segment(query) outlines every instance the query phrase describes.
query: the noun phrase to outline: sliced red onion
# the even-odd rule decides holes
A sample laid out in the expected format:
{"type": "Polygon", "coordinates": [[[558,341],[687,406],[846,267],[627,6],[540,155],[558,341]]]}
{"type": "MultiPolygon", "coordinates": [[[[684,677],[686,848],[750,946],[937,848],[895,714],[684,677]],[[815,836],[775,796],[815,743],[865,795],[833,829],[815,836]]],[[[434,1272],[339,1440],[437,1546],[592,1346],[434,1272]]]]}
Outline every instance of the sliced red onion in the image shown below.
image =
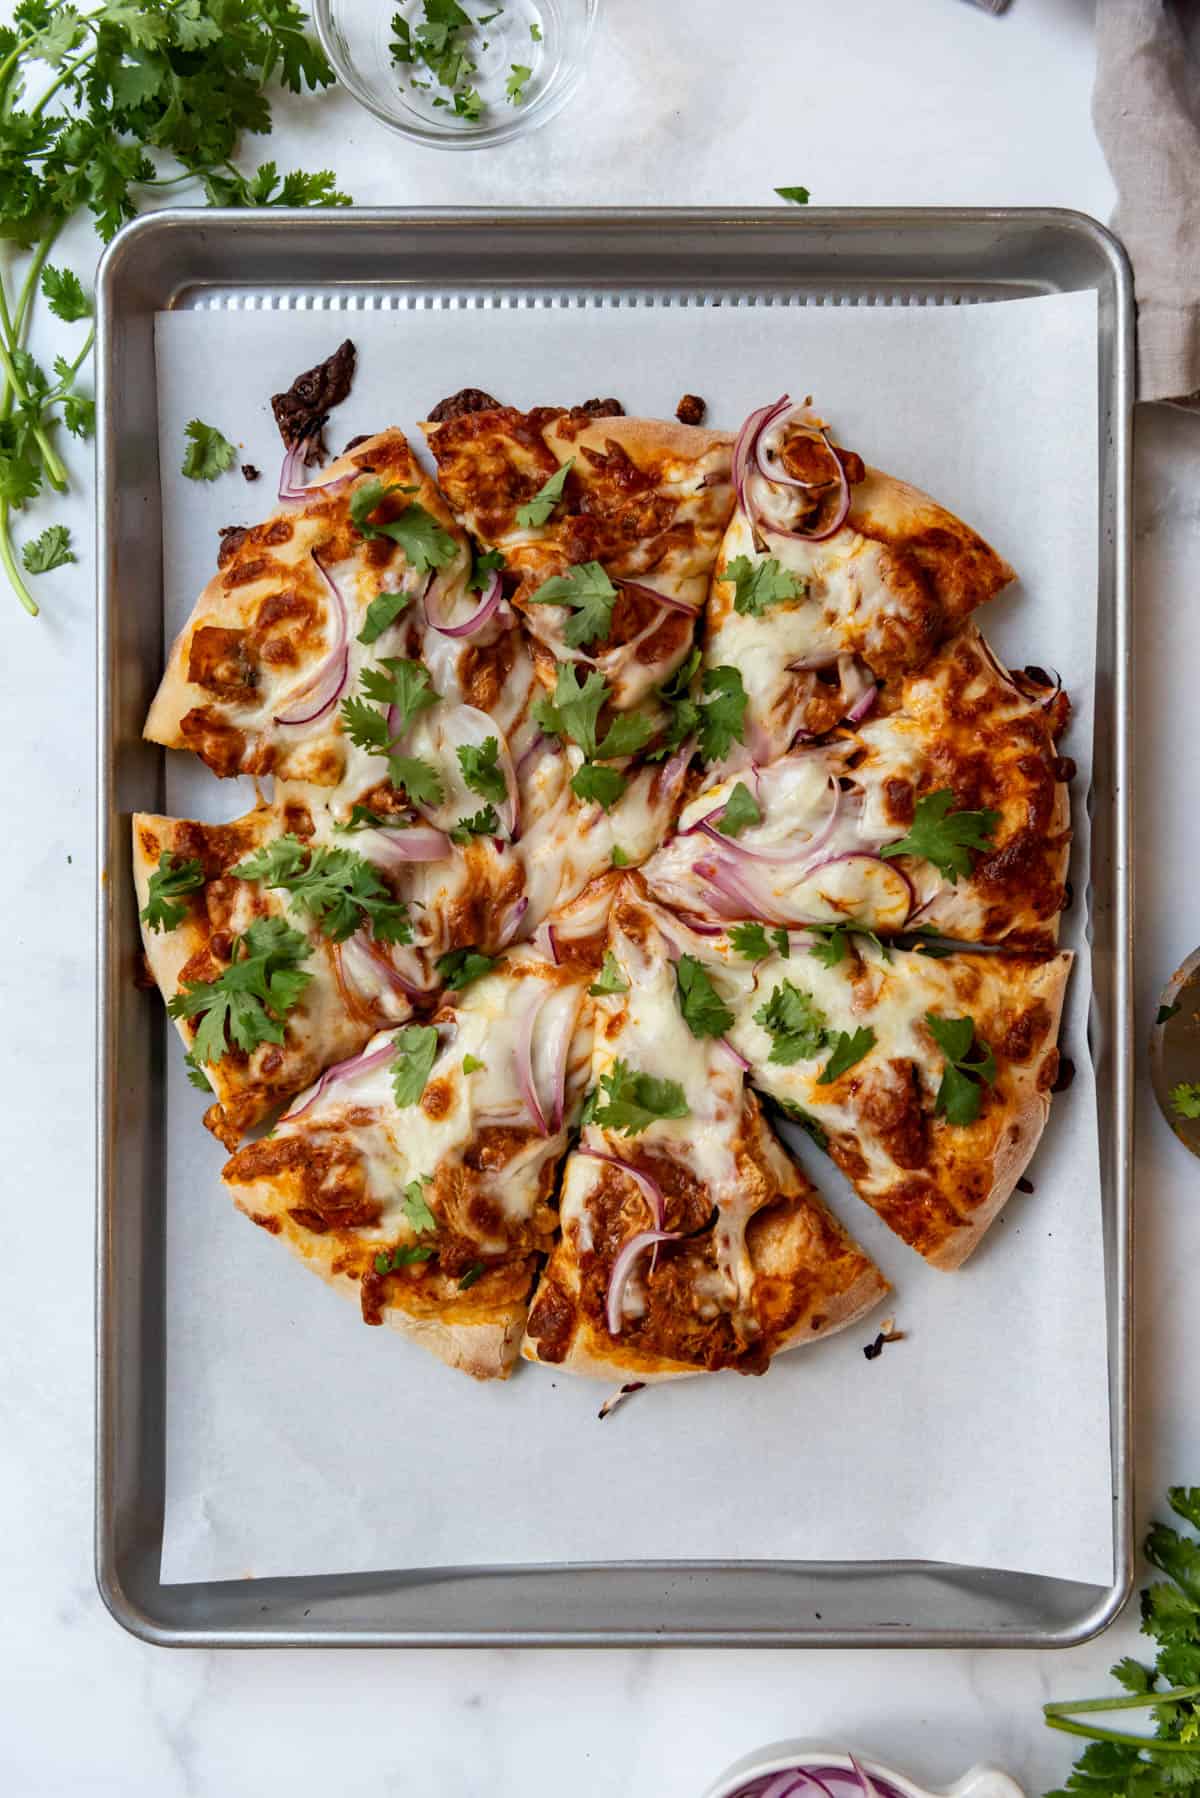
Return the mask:
{"type": "Polygon", "coordinates": [[[574,994],[574,1004],[558,1003],[544,1046],[544,1053],[549,1064],[551,1096],[549,1111],[550,1133],[558,1133],[564,1124],[567,1066],[579,1006],[582,996],[582,989],[566,989],[574,994]]]}
{"type": "Polygon", "coordinates": [[[750,512],[746,502],[745,486],[748,469],[761,433],[769,423],[790,407],[790,396],[785,394],[775,402],[757,409],[744,422],[735,441],[731,465],[731,477],[739,505],[743,511],[750,512]]]}
{"type": "MultiPolygon", "coordinates": [[[[782,460],[775,464],[769,464],[762,440],[767,428],[766,424],[759,433],[754,448],[754,459],[759,472],[772,484],[810,490],[832,485],[837,476],[831,476],[821,480],[809,481],[790,475],[782,465],[782,460]]],[[[835,467],[840,463],[836,453],[821,427],[806,424],[802,427],[808,435],[821,438],[825,443],[835,467]]],[[[779,421],[781,433],[786,427],[793,413],[805,408],[795,407],[779,421]]]]}
{"type": "Polygon", "coordinates": [[[749,1075],[752,1071],[750,1062],[734,1047],[727,1037],[722,1036],[718,1039],[721,1047],[725,1050],[743,1074],[749,1075]]]}
{"type": "Polygon", "coordinates": [[[496,940],[498,949],[506,949],[515,939],[525,914],[529,906],[529,897],[523,894],[509,909],[496,940]]]}
{"type": "Polygon", "coordinates": [[[425,863],[440,860],[450,855],[452,846],[448,835],[428,827],[414,827],[410,829],[391,831],[381,828],[370,830],[359,839],[361,853],[369,860],[383,867],[398,870],[411,863],[425,863]]]}
{"type": "Polygon", "coordinates": [[[629,1177],[638,1187],[650,1208],[654,1228],[657,1232],[662,1230],[665,1217],[665,1197],[659,1185],[649,1176],[614,1154],[588,1148],[581,1148],[578,1152],[581,1156],[614,1166],[629,1177]]]}
{"type": "Polygon", "coordinates": [[[537,1089],[532,1062],[533,1031],[541,1011],[551,991],[544,982],[537,980],[537,990],[529,1002],[519,1025],[515,1050],[518,1087],[529,1115],[535,1127],[543,1137],[550,1135],[551,1131],[537,1089]]]}
{"type": "Polygon", "coordinates": [[[305,444],[302,440],[286,451],[282,466],[278,488],[278,498],[281,503],[300,503],[316,492],[332,493],[357,478],[362,471],[356,467],[348,473],[306,483],[300,477],[304,467],[304,456],[305,444]]]}
{"type": "Polygon", "coordinates": [[[560,964],[560,957],[555,926],[546,920],[537,926],[530,939],[532,944],[547,961],[556,966],[560,964]]]}
{"type": "Polygon", "coordinates": [[[868,1775],[860,1763],[851,1758],[852,1767],[795,1765],[776,1774],[756,1776],[739,1787],[731,1798],[797,1798],[807,1787],[824,1798],[904,1798],[894,1783],[880,1775],[868,1775]]]}
{"type": "Polygon", "coordinates": [[[667,608],[661,606],[648,623],[632,638],[621,644],[597,654],[594,658],[596,665],[608,672],[612,672],[629,659],[638,648],[658,631],[667,613],[667,608]]]}
{"type": "Polygon", "coordinates": [[[522,753],[517,762],[515,770],[518,779],[522,778],[531,762],[548,750],[557,755],[563,752],[563,744],[561,739],[538,731],[533,740],[522,753]]]}
{"type": "Polygon", "coordinates": [[[499,571],[494,569],[481,603],[473,613],[462,623],[451,626],[433,616],[429,603],[437,585],[435,581],[426,594],[426,616],[431,627],[448,638],[461,639],[478,633],[494,618],[503,600],[503,587],[499,571]]]}
{"type": "Polygon", "coordinates": [[[729,861],[718,861],[707,878],[711,887],[725,899],[743,907],[742,911],[724,912],[724,916],[749,918],[777,925],[786,924],[786,920],[759,894],[754,893],[742,880],[739,872],[729,861]]]}
{"type": "Polygon", "coordinates": [[[860,850],[831,855],[805,869],[805,879],[812,879],[821,869],[851,862],[879,863],[897,875],[907,890],[908,898],[908,908],[903,919],[898,924],[889,923],[887,927],[899,929],[911,919],[917,900],[912,880],[893,858],[886,858],[878,854],[860,850]]]}
{"type": "MultiPolygon", "coordinates": [[[[743,509],[764,532],[798,541],[815,542],[828,540],[842,528],[849,513],[851,504],[850,484],[844,465],[831,441],[827,427],[804,425],[803,429],[811,436],[820,438],[830,455],[839,492],[831,523],[823,530],[790,529],[777,524],[752,505],[743,502],[743,509]]],[[[786,417],[781,418],[777,407],[772,416],[764,420],[755,434],[750,448],[757,470],[773,485],[796,488],[811,486],[784,475],[766,472],[759,454],[759,444],[767,428],[779,422],[781,432],[790,420],[791,414],[802,408],[790,408],[786,417]]],[[[823,486],[833,485],[831,481],[819,484],[823,486]]]]}
{"type": "Polygon", "coordinates": [[[878,687],[872,682],[845,715],[847,722],[852,725],[858,724],[866,718],[875,706],[878,696],[878,687]]]}
{"type": "Polygon", "coordinates": [[[976,639],[977,647],[982,658],[1002,682],[1019,693],[1019,688],[1011,673],[1003,665],[982,634],[977,634],[976,639]]]}
{"type": "Polygon", "coordinates": [[[638,1233],[623,1246],[613,1265],[606,1296],[606,1321],[610,1336],[619,1336],[622,1328],[622,1303],[626,1286],[637,1260],[646,1249],[663,1242],[678,1240],[680,1233],[655,1230],[638,1233]]]}
{"type": "Polygon", "coordinates": [[[689,738],[682,744],[677,752],[662,767],[659,776],[659,794],[668,801],[673,801],[682,787],[695,752],[696,746],[695,739],[689,738]]]}
{"type": "Polygon", "coordinates": [[[820,672],[833,667],[840,659],[836,653],[824,653],[818,656],[798,658],[787,663],[786,667],[788,671],[797,673],[820,672]]]}
{"type": "Polygon", "coordinates": [[[356,933],[339,946],[352,978],[359,969],[364,982],[371,982],[376,989],[380,978],[394,991],[411,1000],[419,1000],[435,989],[436,982],[428,978],[422,983],[409,978],[396,967],[388,948],[378,943],[370,932],[364,929],[356,933]]]}
{"type": "Polygon", "coordinates": [[[311,557],[328,590],[330,615],[333,625],[332,640],[327,655],[313,675],[292,698],[287,710],[274,716],[274,723],[283,726],[296,726],[314,722],[329,712],[337,704],[347,680],[349,661],[347,609],[343,595],[314,552],[311,557]]]}
{"type": "Polygon", "coordinates": [[[294,1121],[307,1113],[332,1086],[370,1071],[393,1058],[396,1052],[394,1038],[390,1037],[384,1047],[363,1053],[334,1064],[324,1071],[315,1085],[300,1095],[283,1115],[281,1122],[294,1121]]]}

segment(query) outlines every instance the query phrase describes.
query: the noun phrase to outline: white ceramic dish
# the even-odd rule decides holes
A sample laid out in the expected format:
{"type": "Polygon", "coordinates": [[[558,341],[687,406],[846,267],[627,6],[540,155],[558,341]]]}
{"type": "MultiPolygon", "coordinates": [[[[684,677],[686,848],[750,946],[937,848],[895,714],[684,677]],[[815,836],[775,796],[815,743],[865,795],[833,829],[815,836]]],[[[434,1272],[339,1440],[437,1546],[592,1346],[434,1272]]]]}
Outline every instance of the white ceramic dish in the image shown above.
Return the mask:
{"type": "MultiPolygon", "coordinates": [[[[766,1746],[743,1757],[728,1768],[704,1793],[704,1798],[733,1798],[742,1786],[753,1779],[807,1765],[852,1768],[852,1759],[849,1753],[809,1742],[788,1740],[766,1746]]],[[[945,1792],[935,1792],[921,1786],[903,1773],[862,1755],[854,1757],[867,1774],[890,1782],[906,1798],[1025,1798],[1022,1788],[1008,1775],[998,1768],[985,1764],[976,1765],[966,1772],[945,1792]]]]}

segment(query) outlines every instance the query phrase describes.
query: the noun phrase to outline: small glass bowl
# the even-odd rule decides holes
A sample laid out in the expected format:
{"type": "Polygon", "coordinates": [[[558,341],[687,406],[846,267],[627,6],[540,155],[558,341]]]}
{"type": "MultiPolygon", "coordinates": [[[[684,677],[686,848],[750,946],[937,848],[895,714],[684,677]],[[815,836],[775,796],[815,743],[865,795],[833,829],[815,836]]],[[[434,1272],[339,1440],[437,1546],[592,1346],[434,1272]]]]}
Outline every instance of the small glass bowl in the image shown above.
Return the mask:
{"type": "Polygon", "coordinates": [[[414,37],[425,16],[422,0],[315,0],[313,11],[319,38],[342,83],[358,102],[389,127],[423,146],[453,149],[475,149],[509,141],[545,123],[563,107],[580,81],[600,0],[502,0],[460,0],[474,27],[459,40],[474,66],[457,85],[476,89],[484,103],[480,117],[472,120],[454,113],[448,91],[432,79],[429,69],[419,62],[399,65],[391,58],[392,21],[397,12],[407,20],[414,37]],[[519,104],[507,98],[506,85],[515,64],[530,69],[519,104]]]}

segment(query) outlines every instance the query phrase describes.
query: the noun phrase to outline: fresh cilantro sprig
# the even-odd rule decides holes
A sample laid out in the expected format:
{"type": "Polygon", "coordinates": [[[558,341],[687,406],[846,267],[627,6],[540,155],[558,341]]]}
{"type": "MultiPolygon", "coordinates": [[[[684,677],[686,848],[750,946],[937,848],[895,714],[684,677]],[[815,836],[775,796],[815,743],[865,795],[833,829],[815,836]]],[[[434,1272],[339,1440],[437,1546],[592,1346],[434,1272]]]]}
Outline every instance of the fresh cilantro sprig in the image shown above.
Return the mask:
{"type": "Polygon", "coordinates": [[[831,1084],[845,1072],[868,1054],[876,1044],[876,1034],[870,1026],[857,1028],[853,1033],[839,1032],[832,1040],[832,1051],[829,1060],[818,1077],[817,1084],[825,1085],[831,1084]]]}
{"type": "Polygon", "coordinates": [[[360,678],[363,695],[349,695],[341,701],[340,713],[343,726],[352,743],[370,753],[387,757],[391,784],[404,790],[414,804],[440,805],[445,793],[437,769],[424,759],[400,753],[396,747],[414,720],[440,699],[423,664],[403,658],[382,658],[380,666],[364,668],[360,678]]]}
{"type": "Polygon", "coordinates": [[[435,965],[437,974],[449,990],[461,990],[489,972],[494,964],[495,958],[484,954],[475,948],[460,948],[446,953],[437,958],[435,965]]]}
{"type": "Polygon", "coordinates": [[[1200,1083],[1178,1083],[1171,1091],[1171,1103],[1176,1115],[1185,1120],[1194,1120],[1200,1117],[1200,1083]]]}
{"type": "Polygon", "coordinates": [[[25,543],[22,548],[22,563],[26,571],[35,574],[45,573],[77,560],[71,544],[69,527],[59,524],[49,526],[36,538],[25,543]]]}
{"type": "MultiPolygon", "coordinates": [[[[1110,1670],[1123,1692],[1081,1701],[1056,1701],[1043,1705],[1044,1720],[1051,1729],[1090,1740],[1064,1785],[1046,1798],[1193,1798],[1200,1780],[1200,1542],[1193,1535],[1155,1521],[1144,1544],[1147,1560],[1166,1577],[1141,1592],[1141,1631],[1156,1644],[1154,1666],[1126,1656],[1110,1670]],[[1116,1719],[1094,1722],[1098,1713],[1147,1710],[1155,1730],[1153,1735],[1111,1727],[1116,1719]]],[[[1166,1497],[1177,1518],[1200,1530],[1200,1487],[1171,1487],[1166,1497]]]]}
{"type": "Polygon", "coordinates": [[[419,1179],[414,1179],[405,1186],[401,1207],[402,1213],[406,1220],[418,1234],[436,1231],[438,1225],[436,1217],[425,1200],[423,1182],[419,1179]]]}
{"type": "Polygon", "coordinates": [[[701,660],[700,651],[694,648],[685,662],[658,691],[658,699],[668,712],[667,722],[654,749],[649,753],[648,760],[660,760],[679,749],[688,738],[696,734],[700,756],[708,764],[725,759],[734,743],[744,741],[744,717],[747,699],[740,670],[725,664],[705,670],[700,684],[703,700],[696,695],[695,680],[701,660]]]}
{"type": "Polygon", "coordinates": [[[395,1104],[400,1108],[406,1108],[420,1102],[438,1051],[438,1033],[434,1026],[409,1025],[399,1030],[394,1038],[395,1054],[391,1063],[391,1072],[395,1104]]]}
{"type": "Polygon", "coordinates": [[[187,906],[178,902],[182,896],[202,887],[206,879],[200,860],[182,857],[164,850],[160,855],[158,866],[149,879],[147,902],[140,912],[141,919],[154,932],[174,931],[187,915],[187,906]]]}
{"type": "Polygon", "coordinates": [[[590,561],[571,567],[565,574],[548,577],[528,599],[529,604],[550,604],[569,609],[570,614],[563,631],[564,640],[570,647],[581,648],[609,636],[617,591],[599,562],[590,561]]]}
{"type": "Polygon", "coordinates": [[[474,814],[461,817],[448,833],[452,841],[462,847],[473,838],[481,836],[497,836],[500,832],[500,819],[494,805],[488,804],[474,814]]]}
{"type": "Polygon", "coordinates": [[[624,976],[612,950],[605,950],[601,968],[595,981],[588,988],[589,995],[596,997],[628,991],[630,983],[624,976]]]}
{"type": "Polygon", "coordinates": [[[762,821],[761,809],[745,784],[739,781],[734,786],[715,824],[715,829],[726,836],[737,837],[749,826],[756,825],[762,821]]]}
{"type": "Polygon", "coordinates": [[[182,474],[192,480],[211,482],[232,467],[237,458],[236,447],[216,428],[197,418],[193,418],[185,427],[185,435],[188,440],[181,467],[182,474]]]}
{"type": "Polygon", "coordinates": [[[651,1075],[631,1068],[622,1060],[615,1060],[607,1074],[600,1076],[599,1087],[605,1098],[597,1097],[590,1111],[590,1120],[605,1128],[630,1136],[640,1134],[656,1121],[686,1117],[691,1114],[682,1086],[676,1081],[651,1075]]]}
{"type": "Polygon", "coordinates": [[[265,1041],[278,1045],[284,1042],[284,1021],[299,1001],[313,976],[299,966],[312,953],[305,937],[277,917],[258,918],[232,943],[230,964],[211,982],[187,981],[168,1003],[170,1016],[201,1019],[190,1049],[194,1065],[218,1062],[232,1045],[248,1054],[265,1041]]]}
{"type": "Polygon", "coordinates": [[[881,856],[888,858],[908,854],[928,860],[955,885],[959,876],[970,877],[974,864],[973,852],[983,852],[991,848],[991,838],[1002,817],[993,810],[955,810],[956,797],[952,789],[944,788],[921,797],[916,803],[913,821],[906,835],[881,849],[881,856]]]}
{"type": "Polygon", "coordinates": [[[804,926],[811,939],[809,946],[809,953],[827,968],[837,966],[845,959],[851,947],[850,937],[857,935],[865,937],[877,948],[886,960],[890,960],[890,949],[873,931],[856,919],[847,919],[831,925],[809,925],[804,926]]]}
{"type": "Polygon", "coordinates": [[[413,939],[405,903],[395,900],[375,866],[350,848],[311,848],[293,833],[276,838],[231,870],[232,876],[286,892],[293,907],[316,923],[326,937],[340,944],[368,923],[376,940],[385,943],[407,943],[413,939]]]}
{"type": "Polygon", "coordinates": [[[291,0],[107,0],[86,11],[64,0],[22,0],[0,32],[0,233],[11,245],[30,252],[20,287],[9,291],[7,266],[0,276],[0,560],[22,605],[33,616],[39,609],[24,577],[62,565],[40,553],[18,562],[12,543],[12,519],[46,491],[65,492],[69,473],[54,436],[58,427],[84,439],[92,434],[95,402],[78,384],[93,341],[90,324],[76,355],[56,357],[51,375],[23,347],[38,297],[65,324],[90,319],[91,303],[74,271],[48,264],[51,249],[67,222],[86,208],[105,242],[159,190],[195,182],[207,204],[242,206],[348,205],[330,171],[280,173],[273,161],[244,176],[233,161],[243,134],[271,130],[270,88],[277,80],[296,94],[332,83],[334,70],[307,31],[306,13],[291,0]]]}
{"type": "Polygon", "coordinates": [[[735,588],[734,609],[739,614],[757,617],[763,616],[769,607],[803,597],[807,591],[807,580],[783,569],[777,558],[766,557],[754,562],[744,555],[740,555],[728,563],[721,578],[733,582],[735,588]]]}
{"type": "Polygon", "coordinates": [[[752,1015],[774,1040],[767,1060],[778,1065],[792,1065],[819,1055],[829,1042],[828,1020],[816,1003],[814,996],[785,979],[772,992],[768,1001],[752,1015]]]}
{"type": "Polygon", "coordinates": [[[500,803],[509,796],[505,774],[499,763],[499,745],[497,736],[488,736],[481,746],[460,745],[456,751],[464,782],[468,789],[485,799],[500,803]]]}
{"type": "MultiPolygon", "coordinates": [[[[475,33],[504,9],[499,7],[473,19],[456,0],[424,0],[422,21],[414,26],[400,11],[392,15],[389,54],[397,68],[411,71],[421,68],[426,75],[409,74],[411,86],[424,92],[436,84],[441,91],[434,96],[432,104],[472,121],[482,116],[485,103],[470,79],[477,74],[475,33]]],[[[506,95],[513,104],[523,103],[524,87],[532,71],[513,64],[506,85],[506,95]]],[[[482,51],[488,47],[485,38],[477,45],[482,51]]]]}
{"type": "Polygon", "coordinates": [[[459,546],[452,534],[444,529],[427,509],[414,501],[405,505],[396,516],[381,522],[373,522],[371,516],[392,493],[408,494],[417,491],[417,487],[386,483],[376,477],[358,485],[351,496],[349,509],[352,523],[365,540],[388,537],[402,548],[409,566],[418,574],[446,566],[457,557],[459,546]]]}
{"type": "Polygon", "coordinates": [[[984,1086],[993,1084],[996,1077],[996,1065],[991,1048],[977,1036],[975,1022],[970,1016],[945,1018],[926,1012],[925,1021],[946,1062],[935,1104],[935,1114],[944,1115],[952,1125],[969,1125],[976,1120],[980,1111],[984,1086]]]}
{"type": "Polygon", "coordinates": [[[773,947],[784,959],[790,956],[790,940],[788,930],[783,927],[773,928],[769,934],[764,926],[756,921],[732,925],[728,933],[730,942],[736,953],[750,960],[761,960],[770,956],[773,947]]]}
{"type": "Polygon", "coordinates": [[[585,763],[572,777],[571,787],[578,799],[599,802],[607,811],[625,792],[628,780],[620,770],[599,764],[637,754],[655,734],[657,727],[654,718],[639,712],[617,713],[602,739],[598,737],[599,715],[611,696],[606,680],[595,670],[590,671],[580,685],[573,664],[565,663],[559,667],[554,696],[540,698],[534,708],[534,720],[546,734],[566,736],[584,751],[585,763]]]}
{"type": "Polygon", "coordinates": [[[691,1034],[698,1039],[723,1036],[734,1024],[734,1013],[722,1000],[704,966],[697,958],[685,953],[681,955],[676,966],[676,982],[681,1013],[691,1034]]]}
{"type": "Polygon", "coordinates": [[[357,637],[357,641],[366,646],[373,645],[410,604],[410,595],[399,591],[380,592],[369,603],[362,628],[357,637]]]}
{"type": "Polygon", "coordinates": [[[524,528],[540,528],[547,523],[556,505],[562,497],[566,481],[573,465],[574,458],[570,458],[541,487],[531,499],[517,508],[516,517],[517,524],[524,528]]]}

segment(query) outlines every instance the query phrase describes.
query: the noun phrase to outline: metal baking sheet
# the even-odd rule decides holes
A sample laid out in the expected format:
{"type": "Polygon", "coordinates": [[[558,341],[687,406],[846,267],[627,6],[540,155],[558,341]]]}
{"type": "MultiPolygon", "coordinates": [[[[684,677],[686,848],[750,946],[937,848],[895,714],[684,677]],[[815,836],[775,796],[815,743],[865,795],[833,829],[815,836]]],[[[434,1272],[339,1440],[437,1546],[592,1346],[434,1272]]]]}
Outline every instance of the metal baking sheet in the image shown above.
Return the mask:
{"type": "Polygon", "coordinates": [[[1132,306],[1130,273],[1118,244],[1090,219],[1061,212],[645,212],[355,212],[340,215],[165,212],[126,228],[106,256],[100,275],[99,660],[101,897],[99,924],[97,1577],[106,1602],[124,1625],[154,1642],[263,1645],[533,1644],[1066,1645],[1106,1626],[1132,1581],[1129,1440],[1130,929],[1128,847],[1128,567],[1132,306]],[[478,296],[485,287],[539,292],[549,301],[596,288],[630,294],[678,289],[805,305],[944,305],[1088,289],[1098,295],[1101,548],[1091,875],[1094,972],[1089,1045],[1105,1104],[1100,1107],[1113,1450],[1114,1581],[1105,1587],[936,1563],[691,1562],[454,1569],[163,1586],[159,1579],[164,1487],[163,1145],[161,1040],[129,979],[139,944],[125,861],[128,813],[161,803],[162,754],[139,740],[141,722],[161,666],[160,537],[153,315],[170,307],[239,303],[353,311],[406,288],[478,296]]]}

